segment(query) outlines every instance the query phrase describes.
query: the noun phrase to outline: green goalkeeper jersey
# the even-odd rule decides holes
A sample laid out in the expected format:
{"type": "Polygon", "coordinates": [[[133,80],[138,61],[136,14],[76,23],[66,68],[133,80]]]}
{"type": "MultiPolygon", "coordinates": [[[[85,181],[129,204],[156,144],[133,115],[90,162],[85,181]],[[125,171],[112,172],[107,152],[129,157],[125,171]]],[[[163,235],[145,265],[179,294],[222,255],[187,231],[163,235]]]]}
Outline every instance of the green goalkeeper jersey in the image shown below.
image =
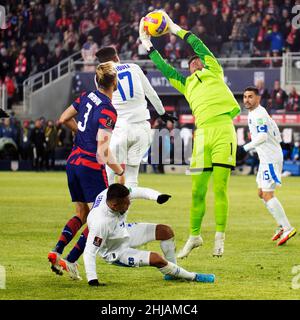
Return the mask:
{"type": "Polygon", "coordinates": [[[232,119],[240,112],[240,107],[234,96],[224,81],[223,69],[209,49],[205,46],[203,42],[193,34],[184,30],[180,30],[177,35],[181,38],[185,39],[192,47],[194,51],[199,57],[204,64],[204,68],[193,73],[192,75],[185,77],[163,59],[157,50],[152,49],[149,56],[156,66],[169,81],[174,88],[184,95],[189,104],[195,119],[196,126],[200,127],[208,120],[218,115],[228,113],[232,119]]]}

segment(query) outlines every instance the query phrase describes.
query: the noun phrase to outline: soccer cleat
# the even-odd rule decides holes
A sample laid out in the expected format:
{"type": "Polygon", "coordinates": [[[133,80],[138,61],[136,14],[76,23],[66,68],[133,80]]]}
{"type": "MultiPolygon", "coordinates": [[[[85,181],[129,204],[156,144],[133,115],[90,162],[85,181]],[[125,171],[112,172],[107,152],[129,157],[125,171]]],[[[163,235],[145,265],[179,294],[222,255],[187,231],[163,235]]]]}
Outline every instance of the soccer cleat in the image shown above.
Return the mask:
{"type": "Polygon", "coordinates": [[[164,280],[170,281],[171,280],[178,280],[179,278],[173,276],[168,274],[165,274],[164,276],[164,280]]]}
{"type": "Polygon", "coordinates": [[[215,275],[213,274],[204,274],[196,273],[194,280],[195,281],[197,282],[212,283],[215,281],[215,275]]]}
{"type": "Polygon", "coordinates": [[[285,243],[292,237],[297,233],[296,229],[292,227],[293,228],[287,229],[289,230],[284,231],[278,243],[277,242],[277,246],[283,245],[285,243]]]}
{"type": "Polygon", "coordinates": [[[202,245],[203,244],[203,240],[201,236],[200,235],[198,236],[190,236],[183,248],[179,253],[178,252],[177,258],[182,259],[188,256],[192,250],[193,249],[198,247],[202,245]]]}
{"type": "Polygon", "coordinates": [[[272,236],[272,241],[275,241],[281,237],[284,231],[285,230],[281,227],[277,228],[273,237],[272,236]]]}
{"type": "Polygon", "coordinates": [[[78,266],[77,262],[72,263],[68,261],[65,259],[61,259],[59,263],[60,265],[63,269],[64,270],[68,272],[71,279],[76,280],[82,280],[82,279],[79,274],[78,267],[78,266]]]}
{"type": "Polygon", "coordinates": [[[54,251],[52,251],[48,253],[48,259],[51,264],[51,270],[58,275],[63,275],[62,268],[59,263],[61,255],[61,254],[58,253],[54,251]]]}
{"type": "Polygon", "coordinates": [[[213,252],[213,257],[222,257],[223,253],[224,253],[224,249],[225,233],[221,232],[216,232],[215,239],[215,244],[213,252]]]}

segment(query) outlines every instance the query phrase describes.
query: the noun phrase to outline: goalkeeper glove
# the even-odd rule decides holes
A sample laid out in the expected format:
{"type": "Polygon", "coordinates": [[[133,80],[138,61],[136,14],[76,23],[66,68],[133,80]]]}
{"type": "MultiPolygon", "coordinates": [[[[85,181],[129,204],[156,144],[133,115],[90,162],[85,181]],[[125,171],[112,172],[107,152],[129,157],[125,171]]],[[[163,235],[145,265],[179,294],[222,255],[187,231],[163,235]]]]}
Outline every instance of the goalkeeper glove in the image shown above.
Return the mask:
{"type": "Polygon", "coordinates": [[[150,40],[150,36],[148,35],[144,29],[144,17],[140,20],[139,29],[139,36],[143,46],[144,46],[147,51],[150,51],[151,47],[153,47],[153,46],[150,40]]]}
{"type": "Polygon", "coordinates": [[[178,118],[171,115],[166,112],[162,115],[160,115],[160,118],[166,123],[168,121],[172,121],[170,122],[174,123],[174,121],[178,121],[178,118]]]}
{"type": "Polygon", "coordinates": [[[168,201],[169,199],[170,197],[171,199],[171,195],[166,194],[162,194],[160,195],[159,195],[157,199],[157,203],[162,204],[168,201]]]}
{"type": "Polygon", "coordinates": [[[177,35],[177,33],[181,30],[183,29],[172,21],[172,20],[166,12],[162,11],[161,11],[165,18],[166,18],[169,29],[172,34],[177,35]]]}

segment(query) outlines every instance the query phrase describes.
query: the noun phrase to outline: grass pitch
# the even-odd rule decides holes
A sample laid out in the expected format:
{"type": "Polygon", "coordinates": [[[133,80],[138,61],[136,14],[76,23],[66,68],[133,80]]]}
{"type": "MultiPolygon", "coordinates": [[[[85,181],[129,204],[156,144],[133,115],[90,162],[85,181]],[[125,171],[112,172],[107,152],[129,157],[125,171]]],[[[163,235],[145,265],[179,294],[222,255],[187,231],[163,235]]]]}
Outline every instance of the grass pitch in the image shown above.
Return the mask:
{"type": "MultiPolygon", "coordinates": [[[[7,276],[5,290],[0,290],[0,299],[97,299],[101,300],[136,299],[197,299],[299,299],[300,290],[292,289],[292,267],[300,264],[300,238],[298,234],[285,245],[279,248],[270,240],[276,225],[256,194],[255,176],[232,176],[229,189],[230,203],[230,212],[226,236],[225,255],[220,259],[212,257],[214,237],[213,197],[211,187],[207,199],[207,212],[203,222],[202,233],[204,241],[203,247],[193,250],[188,259],[179,261],[180,265],[189,270],[205,273],[214,273],[216,277],[216,284],[191,283],[183,281],[164,281],[160,272],[150,267],[132,269],[112,266],[97,258],[97,268],[100,281],[107,283],[106,287],[90,288],[86,283],[82,258],[79,267],[84,280],[80,282],[73,281],[66,275],[58,276],[51,272],[47,258],[47,253],[55,244],[62,228],[66,222],[73,214],[73,205],[70,201],[65,173],[23,173],[1,172],[0,177],[0,223],[1,227],[0,264],[5,267],[7,276]]],[[[156,222],[170,224],[175,231],[178,250],[183,246],[188,236],[189,210],[191,199],[191,180],[190,176],[168,175],[140,175],[140,185],[150,187],[174,196],[166,205],[159,205],[152,201],[138,200],[132,204],[128,221],[156,222]]],[[[283,179],[283,187],[276,192],[292,224],[300,230],[299,200],[300,178],[289,177],[283,179]]],[[[160,252],[159,243],[150,243],[144,249],[160,252]]],[[[74,241],[65,250],[66,255],[74,241]]]]}

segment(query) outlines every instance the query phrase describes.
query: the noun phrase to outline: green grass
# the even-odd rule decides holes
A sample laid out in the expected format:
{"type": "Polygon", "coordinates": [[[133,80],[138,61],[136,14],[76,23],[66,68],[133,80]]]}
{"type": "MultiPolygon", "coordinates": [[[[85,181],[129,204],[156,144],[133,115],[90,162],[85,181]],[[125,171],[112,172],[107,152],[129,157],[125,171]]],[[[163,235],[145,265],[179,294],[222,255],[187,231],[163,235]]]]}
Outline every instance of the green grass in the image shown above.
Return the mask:
{"type": "MultiPolygon", "coordinates": [[[[278,247],[270,240],[276,224],[256,195],[255,177],[251,176],[232,176],[230,184],[230,212],[227,231],[224,257],[219,259],[212,257],[214,234],[213,199],[211,188],[207,200],[207,213],[204,219],[202,231],[204,242],[203,247],[193,250],[188,259],[183,260],[178,263],[188,270],[216,274],[216,284],[191,283],[183,281],[164,281],[161,274],[154,268],[147,267],[134,269],[112,266],[98,259],[97,266],[99,278],[108,285],[100,288],[89,288],[86,281],[74,282],[66,275],[59,277],[51,272],[47,259],[47,253],[54,246],[64,224],[73,214],[73,205],[70,201],[65,173],[12,173],[0,173],[0,264],[6,268],[7,277],[6,290],[0,290],[0,299],[101,299],[105,300],[130,299],[276,299],[299,299],[300,290],[291,289],[293,275],[291,271],[294,265],[300,265],[299,249],[300,245],[300,237],[297,235],[282,247],[278,247]]],[[[169,224],[174,228],[178,248],[182,247],[188,236],[189,210],[191,199],[191,180],[190,176],[168,175],[140,175],[140,185],[150,187],[174,195],[167,204],[161,206],[152,201],[140,200],[133,203],[128,221],[156,222],[169,224]]],[[[277,193],[293,225],[300,228],[299,202],[299,178],[289,177],[284,179],[282,187],[277,193]]],[[[149,250],[160,251],[159,244],[154,242],[143,247],[149,250]]],[[[82,257],[79,261],[81,274],[85,278],[82,257]]]]}

